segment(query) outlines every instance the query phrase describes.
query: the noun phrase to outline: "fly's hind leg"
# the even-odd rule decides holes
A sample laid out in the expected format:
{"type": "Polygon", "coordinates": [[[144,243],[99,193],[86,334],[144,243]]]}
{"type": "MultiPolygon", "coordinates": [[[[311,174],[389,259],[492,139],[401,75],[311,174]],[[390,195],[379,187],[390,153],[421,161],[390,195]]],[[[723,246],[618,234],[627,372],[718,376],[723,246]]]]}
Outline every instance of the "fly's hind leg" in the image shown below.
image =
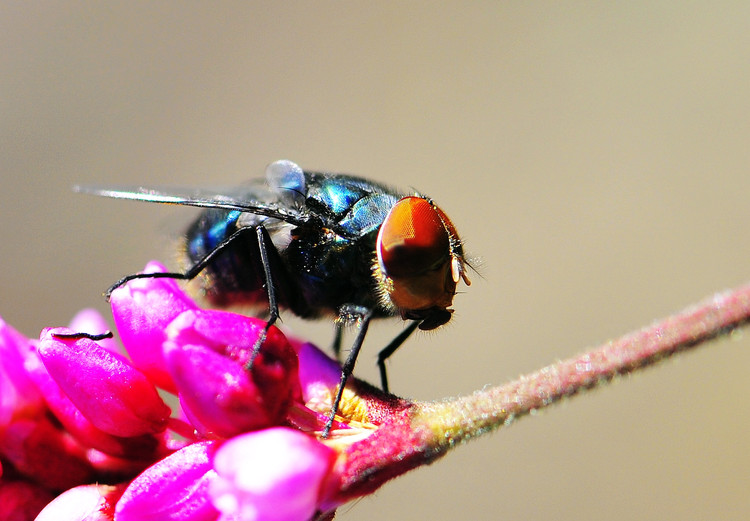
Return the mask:
{"type": "Polygon", "coordinates": [[[163,272],[131,274],[117,281],[104,293],[108,300],[114,290],[133,280],[151,278],[168,278],[180,280],[192,280],[202,271],[219,255],[230,245],[241,236],[255,233],[259,250],[264,285],[267,291],[269,306],[269,318],[266,326],[254,345],[252,352],[246,365],[249,370],[267,336],[268,331],[279,317],[279,311],[276,290],[273,282],[271,260],[269,253],[269,248],[275,248],[265,227],[260,226],[253,226],[241,227],[222,241],[206,255],[184,273],[176,272],[163,272]]]}
{"type": "Polygon", "coordinates": [[[113,291],[133,280],[139,279],[156,278],[168,278],[180,280],[192,280],[203,270],[236,239],[253,231],[254,227],[244,227],[238,229],[222,241],[204,257],[191,267],[185,273],[174,272],[137,273],[125,276],[113,284],[106,290],[105,295],[106,299],[109,300],[113,291]]]}

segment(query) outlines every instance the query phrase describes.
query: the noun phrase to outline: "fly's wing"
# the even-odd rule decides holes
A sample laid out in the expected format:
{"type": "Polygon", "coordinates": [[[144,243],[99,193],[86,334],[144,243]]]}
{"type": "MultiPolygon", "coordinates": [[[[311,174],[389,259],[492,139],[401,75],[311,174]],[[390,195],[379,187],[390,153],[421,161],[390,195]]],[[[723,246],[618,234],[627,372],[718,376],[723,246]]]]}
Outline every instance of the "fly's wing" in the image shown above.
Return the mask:
{"type": "Polygon", "coordinates": [[[218,209],[242,212],[276,219],[298,226],[308,224],[313,218],[306,210],[304,205],[307,189],[306,176],[299,166],[289,160],[279,160],[267,166],[265,180],[253,180],[237,188],[219,190],[211,189],[173,187],[169,188],[145,187],[113,187],[77,186],[73,189],[78,192],[107,197],[159,203],[191,206],[208,209],[218,209]]]}
{"type": "Polygon", "coordinates": [[[219,209],[244,212],[278,219],[297,226],[308,224],[312,218],[305,208],[297,205],[290,204],[272,190],[262,181],[254,181],[245,185],[231,189],[223,190],[180,187],[146,187],[142,186],[108,187],[84,185],[74,187],[75,192],[119,199],[125,199],[157,203],[181,205],[210,209],[219,209]]]}
{"type": "Polygon", "coordinates": [[[354,238],[383,222],[384,214],[400,196],[397,191],[366,179],[348,175],[303,171],[297,164],[287,160],[280,160],[267,165],[265,181],[255,180],[237,188],[222,190],[214,190],[190,188],[120,187],[75,186],[77,192],[107,197],[242,212],[250,215],[241,221],[250,226],[258,223],[251,215],[262,216],[296,226],[323,226],[334,230],[342,236],[354,238]]]}

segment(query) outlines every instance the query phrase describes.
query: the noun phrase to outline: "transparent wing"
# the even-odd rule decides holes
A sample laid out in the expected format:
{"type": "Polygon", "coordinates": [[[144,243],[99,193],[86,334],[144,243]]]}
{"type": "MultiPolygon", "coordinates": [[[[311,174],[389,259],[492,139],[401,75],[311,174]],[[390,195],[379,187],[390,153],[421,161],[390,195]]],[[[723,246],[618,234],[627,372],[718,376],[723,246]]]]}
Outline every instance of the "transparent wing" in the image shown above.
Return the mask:
{"type": "Polygon", "coordinates": [[[111,198],[208,208],[240,211],[275,218],[296,225],[303,225],[310,222],[312,216],[303,208],[284,204],[276,192],[269,189],[265,183],[259,182],[220,191],[213,189],[205,189],[190,187],[147,187],[143,186],[111,187],[85,185],[73,187],[75,192],[111,198]]]}

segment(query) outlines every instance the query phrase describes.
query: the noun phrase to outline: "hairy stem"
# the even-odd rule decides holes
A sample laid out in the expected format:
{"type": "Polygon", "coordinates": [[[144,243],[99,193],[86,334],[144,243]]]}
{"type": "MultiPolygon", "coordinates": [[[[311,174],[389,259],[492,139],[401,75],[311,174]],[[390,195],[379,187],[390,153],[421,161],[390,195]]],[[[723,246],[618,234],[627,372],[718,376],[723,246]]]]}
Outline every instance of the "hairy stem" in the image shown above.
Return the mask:
{"type": "Polygon", "coordinates": [[[583,354],[556,363],[501,386],[486,389],[456,400],[435,403],[419,404],[413,420],[413,426],[424,422],[437,436],[434,441],[447,448],[457,443],[510,423],[520,417],[557,402],[561,399],[610,381],[615,377],[643,369],[675,354],[697,346],[707,341],[730,332],[750,320],[750,284],[734,290],[716,295],[674,315],[658,321],[652,325],[609,342],[583,354]]]}
{"type": "Polygon", "coordinates": [[[604,344],[584,354],[556,363],[504,385],[480,390],[469,396],[433,403],[412,403],[394,408],[391,418],[372,435],[350,446],[345,464],[340,469],[341,499],[347,499],[376,489],[389,479],[439,458],[457,444],[509,424],[519,418],[574,394],[610,381],[615,377],[645,368],[676,353],[686,350],[731,331],[750,320],[750,284],[715,296],[640,330],[604,344]]]}

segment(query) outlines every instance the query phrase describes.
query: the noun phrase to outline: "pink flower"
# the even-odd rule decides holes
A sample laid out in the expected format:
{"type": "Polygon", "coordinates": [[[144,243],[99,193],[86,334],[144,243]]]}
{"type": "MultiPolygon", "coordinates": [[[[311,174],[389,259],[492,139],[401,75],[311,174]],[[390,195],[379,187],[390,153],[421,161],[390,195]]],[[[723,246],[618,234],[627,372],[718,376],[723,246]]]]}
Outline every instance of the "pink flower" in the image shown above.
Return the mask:
{"type": "Polygon", "coordinates": [[[330,407],[333,396],[336,391],[341,375],[341,369],[337,362],[333,360],[322,352],[314,344],[303,342],[294,342],[299,360],[299,378],[304,402],[310,406],[319,409],[323,412],[330,407]]]}
{"type": "Polygon", "coordinates": [[[311,519],[319,506],[324,481],[330,473],[336,456],[335,451],[309,436],[287,428],[272,428],[236,437],[222,445],[214,457],[214,467],[218,476],[210,484],[210,496],[216,508],[222,512],[222,521],[302,521],[311,519]]]}
{"type": "Polygon", "coordinates": [[[168,340],[164,343],[165,361],[177,387],[183,408],[203,435],[226,437],[257,429],[282,424],[294,397],[299,395],[296,354],[284,336],[275,328],[271,328],[250,371],[245,366],[251,352],[265,325],[263,321],[232,313],[216,311],[191,310],[183,313],[170,324],[167,331],[168,340]]]}
{"type": "MultiPolygon", "coordinates": [[[[213,521],[221,516],[207,490],[214,480],[225,508],[233,491],[237,494],[236,505],[246,514],[258,503],[257,513],[272,520],[268,505],[288,496],[288,507],[283,519],[304,521],[318,509],[322,487],[336,454],[309,434],[274,426],[298,423],[313,431],[322,427],[325,417],[304,407],[299,377],[297,353],[277,328],[270,328],[250,369],[247,363],[266,322],[229,312],[199,310],[172,280],[140,279],[113,293],[113,316],[133,362],[122,355],[113,339],[97,340],[68,334],[76,332],[99,333],[107,326],[96,312],[84,311],[73,321],[77,329],[45,329],[37,346],[9,328],[1,329],[2,368],[14,377],[1,380],[10,390],[28,389],[26,400],[19,392],[5,394],[14,398],[5,409],[9,424],[0,434],[0,456],[16,470],[54,490],[71,489],[46,507],[42,519],[85,520],[171,519],[183,521],[213,521]],[[178,393],[189,424],[169,417],[170,412],[156,391],[153,382],[178,393]],[[248,472],[231,467],[232,453],[246,461],[253,458],[254,485],[248,472]],[[180,444],[159,438],[166,428],[176,429],[189,440],[180,444]],[[87,482],[106,483],[125,478],[127,487],[75,486],[87,482]],[[213,453],[223,440],[228,440],[224,457],[214,461],[213,453]],[[274,481],[265,491],[255,486],[271,475],[274,481]],[[262,453],[281,455],[277,466],[262,453]],[[50,411],[61,421],[59,426],[46,419],[50,411]],[[214,465],[222,461],[223,477],[219,479],[214,465]],[[165,456],[167,444],[179,450],[165,456]],[[24,410],[28,419],[17,417],[24,410]],[[217,441],[200,441],[203,436],[217,441]]],[[[336,376],[336,365],[318,357],[312,345],[299,350],[318,362],[306,366],[306,386],[314,386],[314,372],[323,367],[327,376],[336,376]]]]}

